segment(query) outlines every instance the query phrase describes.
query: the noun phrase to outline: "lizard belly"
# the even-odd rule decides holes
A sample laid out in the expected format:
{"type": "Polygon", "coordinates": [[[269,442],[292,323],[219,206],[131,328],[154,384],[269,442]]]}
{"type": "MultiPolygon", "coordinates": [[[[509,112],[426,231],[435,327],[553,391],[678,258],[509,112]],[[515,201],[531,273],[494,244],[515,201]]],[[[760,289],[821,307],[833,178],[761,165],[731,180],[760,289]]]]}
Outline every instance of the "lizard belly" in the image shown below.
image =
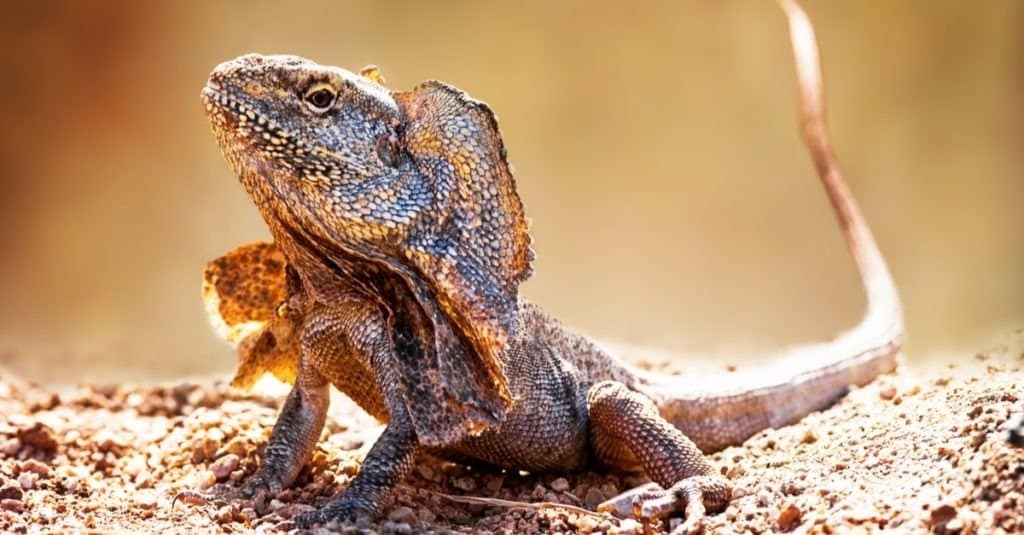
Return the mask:
{"type": "Polygon", "coordinates": [[[588,417],[586,405],[586,390],[575,367],[548,347],[516,347],[515,343],[510,351],[511,357],[506,368],[510,388],[515,400],[503,423],[494,429],[464,440],[450,448],[438,452],[442,457],[467,458],[506,468],[541,472],[574,470],[583,468],[588,463],[588,417]]]}

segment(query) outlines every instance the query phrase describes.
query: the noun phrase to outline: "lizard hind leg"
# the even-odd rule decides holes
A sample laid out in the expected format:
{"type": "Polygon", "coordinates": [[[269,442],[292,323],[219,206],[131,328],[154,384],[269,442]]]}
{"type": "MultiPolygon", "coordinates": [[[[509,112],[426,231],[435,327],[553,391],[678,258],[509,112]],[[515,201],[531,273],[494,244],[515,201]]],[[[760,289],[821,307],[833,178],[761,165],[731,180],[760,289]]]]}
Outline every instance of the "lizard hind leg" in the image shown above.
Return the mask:
{"type": "Polygon", "coordinates": [[[604,381],[591,386],[587,394],[592,448],[598,460],[613,467],[629,470],[639,463],[653,483],[626,492],[599,505],[597,510],[621,516],[634,516],[643,521],[666,517],[678,511],[685,512],[685,521],[676,531],[681,534],[700,531],[706,511],[719,511],[726,506],[731,496],[731,484],[714,470],[698,447],[680,431],[662,418],[651,400],[618,382],[604,381]]]}

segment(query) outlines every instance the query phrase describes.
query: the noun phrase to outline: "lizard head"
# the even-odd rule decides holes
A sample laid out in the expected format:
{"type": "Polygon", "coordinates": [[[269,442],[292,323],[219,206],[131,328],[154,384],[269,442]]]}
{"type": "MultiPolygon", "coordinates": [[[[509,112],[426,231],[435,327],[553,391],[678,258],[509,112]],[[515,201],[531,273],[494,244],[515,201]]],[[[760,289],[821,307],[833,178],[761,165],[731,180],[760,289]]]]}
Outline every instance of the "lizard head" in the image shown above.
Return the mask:
{"type": "Polygon", "coordinates": [[[249,54],[216,66],[202,92],[208,118],[227,161],[262,208],[287,206],[289,219],[295,219],[303,228],[314,229],[324,218],[334,234],[343,234],[344,240],[377,246],[400,235],[398,226],[410,223],[415,206],[399,207],[382,196],[390,190],[371,183],[375,180],[390,185],[403,171],[397,155],[397,132],[401,119],[396,102],[384,88],[363,77],[338,68],[324,67],[299,57],[249,54]]]}
{"type": "Polygon", "coordinates": [[[499,422],[511,400],[503,372],[504,350],[516,322],[518,285],[531,274],[532,251],[524,213],[493,113],[485,104],[446,84],[428,81],[408,91],[392,91],[382,86],[378,73],[360,75],[293,56],[263,56],[250,54],[217,66],[202,93],[210,124],[227,160],[267,219],[283,221],[292,232],[305,234],[305,243],[325,244],[319,252],[330,257],[332,249],[357,257],[400,278],[414,297],[424,318],[435,326],[431,335],[419,337],[424,344],[433,344],[441,371],[425,375],[439,378],[438,389],[451,393],[449,404],[472,406],[484,424],[499,422]],[[453,359],[467,360],[469,368],[449,366],[453,359]],[[439,340],[449,330],[459,341],[439,340]]]}

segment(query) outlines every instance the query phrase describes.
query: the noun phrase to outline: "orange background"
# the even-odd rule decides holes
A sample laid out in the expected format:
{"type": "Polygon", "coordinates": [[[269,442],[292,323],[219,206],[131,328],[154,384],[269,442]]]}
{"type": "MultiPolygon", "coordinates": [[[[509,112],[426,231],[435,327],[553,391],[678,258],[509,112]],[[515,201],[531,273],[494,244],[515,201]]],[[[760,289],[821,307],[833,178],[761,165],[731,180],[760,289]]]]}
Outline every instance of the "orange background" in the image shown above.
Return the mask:
{"type": "MultiPolygon", "coordinates": [[[[208,328],[198,293],[203,263],[240,243],[267,238],[263,223],[220,157],[199,104],[199,91],[214,64],[246,52],[293,53],[354,70],[377,63],[393,88],[406,88],[426,78],[443,79],[490,103],[497,112],[533,226],[538,261],[525,293],[570,324],[600,338],[732,360],[790,343],[819,339],[855,322],[862,308],[862,293],[796,131],[794,82],[784,19],[772,2],[727,2],[591,3],[283,3],[267,2],[111,3],[22,3],[5,6],[0,98],[0,365],[42,382],[108,381],[219,373],[232,369],[233,354],[208,328]]],[[[850,3],[806,2],[821,42],[834,138],[850,181],[890,261],[906,301],[910,358],[921,359],[973,347],[980,337],[1024,323],[1024,31],[1024,2],[878,1],[850,3]]]]}

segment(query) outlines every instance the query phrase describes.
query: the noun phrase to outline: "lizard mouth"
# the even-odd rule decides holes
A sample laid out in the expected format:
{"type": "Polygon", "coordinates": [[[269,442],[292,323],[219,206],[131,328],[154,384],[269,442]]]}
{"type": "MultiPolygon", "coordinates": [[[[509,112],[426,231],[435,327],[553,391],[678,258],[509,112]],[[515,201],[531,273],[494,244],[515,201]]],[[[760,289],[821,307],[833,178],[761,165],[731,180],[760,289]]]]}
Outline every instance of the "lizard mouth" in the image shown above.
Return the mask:
{"type": "Polygon", "coordinates": [[[246,94],[232,75],[234,62],[227,62],[216,67],[211,73],[200,94],[207,115],[215,131],[220,130],[231,132],[240,137],[244,138],[253,131],[260,131],[269,126],[266,118],[253,106],[251,102],[247,102],[246,94]]]}
{"type": "Polygon", "coordinates": [[[215,136],[224,148],[223,143],[228,135],[234,134],[233,137],[237,137],[239,122],[238,107],[231,98],[218,87],[208,85],[201,90],[201,98],[208,121],[215,136]]]}
{"type": "Polygon", "coordinates": [[[203,88],[201,92],[201,98],[205,107],[206,114],[215,128],[226,126],[236,126],[239,121],[239,116],[244,116],[245,106],[236,99],[231,97],[222,85],[211,79],[203,88]]]}
{"type": "Polygon", "coordinates": [[[215,72],[201,91],[201,97],[211,128],[221,145],[222,150],[226,151],[232,148],[251,147],[278,157],[282,155],[280,147],[288,144],[292,137],[288,132],[280,128],[275,121],[269,119],[255,106],[247,101],[244,94],[230,83],[219,82],[214,78],[215,72]]]}

